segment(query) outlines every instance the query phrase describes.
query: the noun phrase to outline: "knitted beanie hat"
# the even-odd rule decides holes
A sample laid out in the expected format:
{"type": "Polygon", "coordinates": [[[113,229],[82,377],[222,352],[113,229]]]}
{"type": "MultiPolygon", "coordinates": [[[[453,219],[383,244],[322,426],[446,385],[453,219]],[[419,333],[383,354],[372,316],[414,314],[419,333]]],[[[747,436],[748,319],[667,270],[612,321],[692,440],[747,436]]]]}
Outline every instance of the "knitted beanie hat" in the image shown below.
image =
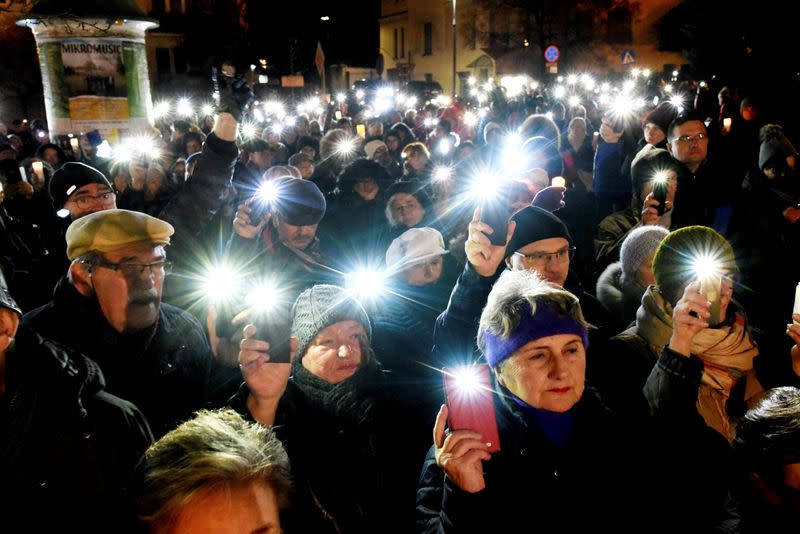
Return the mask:
{"type": "Polygon", "coordinates": [[[633,280],[638,269],[658,247],[661,242],[670,232],[664,228],[656,225],[649,225],[633,229],[626,237],[621,245],[620,254],[620,259],[624,278],[628,280],[633,280]]]}
{"type": "Polygon", "coordinates": [[[369,318],[360,302],[348,294],[345,289],[332,285],[323,284],[313,286],[300,294],[294,304],[292,311],[293,322],[290,335],[298,339],[298,361],[302,358],[309,344],[319,331],[335,323],[350,320],[360,322],[366,331],[368,339],[371,338],[371,326],[369,318]]]}
{"type": "Polygon", "coordinates": [[[686,285],[697,278],[694,267],[697,260],[709,260],[714,261],[721,272],[734,273],[739,271],[732,247],[724,237],[711,228],[700,226],[690,226],[671,232],[666,236],[657,249],[653,262],[653,271],[656,283],[661,293],[667,301],[674,304],[679,300],[686,285]]]}

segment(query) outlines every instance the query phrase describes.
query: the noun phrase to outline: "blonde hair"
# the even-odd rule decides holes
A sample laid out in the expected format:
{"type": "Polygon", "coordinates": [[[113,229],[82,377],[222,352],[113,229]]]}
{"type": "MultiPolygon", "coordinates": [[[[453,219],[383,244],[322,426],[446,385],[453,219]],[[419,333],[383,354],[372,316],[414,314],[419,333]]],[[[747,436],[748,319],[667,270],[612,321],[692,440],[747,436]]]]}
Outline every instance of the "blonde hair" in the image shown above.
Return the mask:
{"type": "Polygon", "coordinates": [[[217,411],[203,410],[161,438],[146,451],[137,468],[136,499],[140,519],[156,531],[167,527],[174,521],[181,509],[206,491],[217,488],[256,482],[262,483],[273,489],[282,509],[287,506],[290,487],[290,471],[288,457],[283,446],[271,429],[247,421],[230,408],[217,411]]]}

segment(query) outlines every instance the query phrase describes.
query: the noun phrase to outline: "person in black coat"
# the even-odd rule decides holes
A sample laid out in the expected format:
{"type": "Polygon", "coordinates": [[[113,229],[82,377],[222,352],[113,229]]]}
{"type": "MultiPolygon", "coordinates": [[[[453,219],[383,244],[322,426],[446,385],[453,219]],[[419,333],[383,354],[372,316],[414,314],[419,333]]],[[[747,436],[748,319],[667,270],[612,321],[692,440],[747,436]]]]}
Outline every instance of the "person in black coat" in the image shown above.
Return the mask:
{"type": "Polygon", "coordinates": [[[272,363],[271,358],[279,356],[252,325],[246,327],[239,358],[246,384],[231,401],[232,408],[264,425],[272,425],[285,445],[290,459],[295,490],[284,526],[286,533],[408,533],[412,527],[417,466],[424,456],[427,431],[406,407],[406,392],[391,380],[370,348],[371,324],[363,307],[342,288],[329,285],[316,285],[301,294],[294,304],[290,363],[272,363]]]}
{"type": "Polygon", "coordinates": [[[85,532],[126,531],[132,524],[123,496],[123,489],[140,456],[153,440],[145,418],[134,405],[106,392],[104,379],[97,364],[85,356],[62,345],[44,338],[28,327],[17,328],[21,312],[4,288],[0,286],[0,437],[0,478],[3,496],[0,503],[3,526],[8,532],[68,530],[85,532]]]}
{"type": "MultiPolygon", "coordinates": [[[[417,497],[417,533],[460,533],[542,531],[579,532],[589,530],[635,531],[644,527],[641,505],[645,499],[657,499],[657,493],[644,488],[639,473],[643,452],[640,430],[634,432],[605,408],[597,395],[585,384],[586,350],[588,329],[576,297],[527,271],[506,271],[495,284],[480,319],[478,338],[481,351],[495,379],[493,401],[498,430],[499,443],[471,428],[452,428],[445,434],[445,425],[453,405],[441,407],[434,428],[434,443],[423,466],[417,497]],[[616,491],[606,491],[612,480],[616,491]]],[[[648,476],[658,476],[655,469],[648,476]]]]}
{"type": "Polygon", "coordinates": [[[479,220],[480,215],[477,209],[469,226],[469,236],[465,245],[468,261],[453,290],[446,310],[438,317],[434,334],[434,359],[440,366],[456,361],[473,361],[476,353],[475,337],[479,316],[493,285],[502,270],[532,270],[551,283],[569,290],[579,298],[588,320],[595,328],[591,334],[592,339],[605,339],[607,335],[605,327],[609,324],[606,311],[594,297],[582,290],[570,274],[570,261],[574,250],[571,237],[564,223],[549,211],[533,206],[529,206],[512,215],[509,224],[506,245],[492,245],[488,239],[489,226],[479,220]]]}
{"type": "Polygon", "coordinates": [[[26,314],[22,322],[44,336],[81,352],[93,360],[103,372],[110,392],[136,404],[146,416],[155,435],[161,436],[206,403],[209,393],[209,378],[212,361],[210,346],[202,327],[194,317],[177,307],[161,302],[164,277],[169,269],[165,248],[174,230],[170,224],[142,213],[123,210],[104,210],[84,217],[72,223],[67,232],[67,253],[72,263],[68,273],[58,284],[51,302],[26,314]]]}

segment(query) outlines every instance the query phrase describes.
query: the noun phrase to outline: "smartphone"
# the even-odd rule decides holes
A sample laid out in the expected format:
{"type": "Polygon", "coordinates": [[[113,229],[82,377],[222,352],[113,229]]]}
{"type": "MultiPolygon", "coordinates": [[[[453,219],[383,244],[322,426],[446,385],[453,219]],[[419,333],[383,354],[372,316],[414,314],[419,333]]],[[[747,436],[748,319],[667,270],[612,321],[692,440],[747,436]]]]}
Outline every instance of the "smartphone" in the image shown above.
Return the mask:
{"type": "Polygon", "coordinates": [[[357,124],[356,127],[357,133],[359,137],[364,138],[366,133],[366,128],[364,124],[357,124]]]}
{"type": "Polygon", "coordinates": [[[658,180],[654,180],[653,185],[653,198],[659,202],[659,205],[656,207],[658,215],[660,216],[664,215],[666,209],[666,205],[668,188],[668,183],[658,180]]]}
{"type": "Polygon", "coordinates": [[[449,415],[448,426],[453,430],[468,430],[480,433],[483,441],[492,444],[486,451],[492,453],[501,450],[493,397],[493,391],[490,378],[490,367],[484,364],[453,367],[447,367],[443,369],[445,390],[449,415]]]}
{"type": "Polygon", "coordinates": [[[20,177],[20,181],[23,182],[28,182],[27,175],[24,166],[19,166],[20,177]]]}
{"type": "Polygon", "coordinates": [[[261,340],[267,341],[271,345],[268,351],[270,358],[267,363],[290,363],[290,348],[291,328],[290,311],[282,307],[280,310],[257,313],[252,318],[257,330],[256,337],[261,340]]]}
{"type": "Polygon", "coordinates": [[[487,236],[493,245],[502,246],[506,245],[506,240],[510,215],[509,210],[509,190],[503,186],[496,194],[489,198],[484,199],[481,204],[481,221],[491,227],[493,232],[487,236]]]}
{"type": "Polygon", "coordinates": [[[336,110],[334,114],[335,118],[337,121],[341,119],[342,117],[342,113],[340,110],[336,110]]]}
{"type": "Polygon", "coordinates": [[[251,211],[249,216],[251,225],[257,226],[263,218],[271,209],[271,203],[263,199],[263,197],[258,193],[257,193],[251,197],[250,201],[251,211]]]}
{"type": "Polygon", "coordinates": [[[721,301],[722,279],[718,274],[713,274],[700,278],[701,287],[700,292],[712,303],[709,310],[710,316],[707,320],[710,326],[715,326],[722,322],[723,318],[720,317],[721,307],[721,301]]]}

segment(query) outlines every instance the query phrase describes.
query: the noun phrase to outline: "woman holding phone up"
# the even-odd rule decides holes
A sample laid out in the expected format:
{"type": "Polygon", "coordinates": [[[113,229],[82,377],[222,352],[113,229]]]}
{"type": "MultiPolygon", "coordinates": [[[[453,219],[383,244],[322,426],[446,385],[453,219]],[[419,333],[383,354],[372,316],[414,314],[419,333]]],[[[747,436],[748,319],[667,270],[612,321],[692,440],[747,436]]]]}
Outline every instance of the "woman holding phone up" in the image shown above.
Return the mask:
{"type": "Polygon", "coordinates": [[[289,455],[294,488],[287,517],[282,522],[285,533],[405,533],[411,530],[417,469],[425,449],[424,430],[406,408],[403,388],[393,386],[370,347],[371,325],[364,308],[342,288],[331,285],[316,285],[299,294],[292,311],[290,357],[281,364],[281,346],[289,339],[289,332],[272,334],[286,339],[269,339],[252,324],[245,328],[239,359],[245,383],[229,404],[238,412],[266,426],[274,426],[289,455]]]}
{"type": "MultiPolygon", "coordinates": [[[[441,407],[434,429],[434,442],[424,466],[417,495],[417,532],[434,533],[536,532],[623,531],[641,528],[639,500],[644,488],[637,478],[639,455],[648,448],[636,445],[642,440],[631,434],[642,430],[623,424],[606,409],[594,391],[585,384],[588,328],[575,295],[548,283],[529,271],[506,271],[493,286],[479,322],[478,344],[495,377],[494,403],[499,443],[491,444],[483,434],[493,434],[490,428],[481,433],[467,427],[444,431],[447,419],[458,419],[447,411],[464,405],[460,402],[441,407]],[[611,485],[621,490],[607,491],[611,485]]],[[[648,499],[657,499],[655,487],[646,491],[648,499]]],[[[652,468],[647,474],[656,477],[652,468]]]]}

